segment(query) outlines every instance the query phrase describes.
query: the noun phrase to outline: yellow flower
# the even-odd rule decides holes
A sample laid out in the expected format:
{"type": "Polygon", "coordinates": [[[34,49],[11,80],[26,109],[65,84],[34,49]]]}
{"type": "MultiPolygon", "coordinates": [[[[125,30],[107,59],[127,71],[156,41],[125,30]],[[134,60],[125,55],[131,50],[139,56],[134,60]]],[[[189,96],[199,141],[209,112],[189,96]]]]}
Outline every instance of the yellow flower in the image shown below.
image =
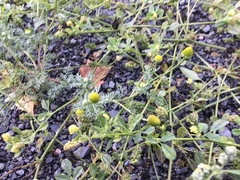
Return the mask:
{"type": "Polygon", "coordinates": [[[227,14],[229,16],[234,16],[235,14],[235,9],[230,9],[227,14]]]}
{"type": "Polygon", "coordinates": [[[64,148],[64,150],[68,150],[73,148],[77,146],[79,144],[75,141],[68,141],[64,146],[63,150],[64,148]]]}
{"type": "Polygon", "coordinates": [[[76,112],[75,112],[78,117],[79,117],[83,115],[84,115],[85,111],[84,113],[84,110],[80,109],[77,109],[76,112]]]}
{"type": "Polygon", "coordinates": [[[154,61],[158,63],[162,61],[162,56],[160,55],[156,55],[154,59],[156,60],[154,61]]]}
{"type": "Polygon", "coordinates": [[[2,133],[2,138],[6,144],[8,142],[11,140],[11,135],[9,133],[5,133],[3,135],[2,133]]]}
{"type": "Polygon", "coordinates": [[[159,51],[160,47],[159,43],[158,45],[157,43],[154,48],[156,51],[159,51]]]}
{"type": "Polygon", "coordinates": [[[13,145],[10,151],[13,153],[17,153],[20,152],[24,145],[22,142],[20,142],[13,144],[13,145]]]}
{"type": "Polygon", "coordinates": [[[190,78],[188,78],[187,83],[188,84],[192,84],[193,80],[190,78]]]}
{"type": "Polygon", "coordinates": [[[25,34],[30,34],[31,33],[31,29],[25,29],[25,34]]]}
{"type": "Polygon", "coordinates": [[[199,133],[198,132],[198,127],[195,125],[194,125],[190,127],[190,132],[191,132],[195,134],[199,133]]]}
{"type": "Polygon", "coordinates": [[[67,26],[69,27],[73,25],[73,22],[70,20],[69,19],[66,23],[67,26]]]}
{"type": "Polygon", "coordinates": [[[103,116],[106,120],[109,120],[110,118],[108,114],[104,113],[103,116]]]}
{"type": "Polygon", "coordinates": [[[79,130],[79,128],[75,125],[73,124],[69,126],[68,129],[70,134],[73,134],[79,130]]]}

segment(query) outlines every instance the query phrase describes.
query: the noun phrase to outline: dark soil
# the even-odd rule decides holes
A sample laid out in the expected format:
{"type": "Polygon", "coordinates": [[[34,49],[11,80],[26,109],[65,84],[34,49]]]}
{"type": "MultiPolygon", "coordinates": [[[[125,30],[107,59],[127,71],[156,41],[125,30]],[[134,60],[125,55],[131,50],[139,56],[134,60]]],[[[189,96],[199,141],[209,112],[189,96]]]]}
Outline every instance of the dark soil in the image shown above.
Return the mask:
{"type": "MultiPolygon", "coordinates": [[[[105,36],[99,37],[92,34],[70,37],[66,44],[65,39],[57,39],[52,41],[48,51],[56,54],[56,58],[49,64],[49,68],[59,68],[69,66],[79,66],[86,63],[86,59],[90,57],[94,52],[98,50],[98,47],[104,43],[105,36]],[[93,50],[86,47],[86,43],[94,43],[97,49],[93,50]]],[[[201,46],[194,46],[194,50],[198,52],[210,64],[215,68],[220,67],[227,68],[231,62],[232,53],[236,51],[240,46],[240,41],[236,40],[231,43],[227,43],[226,39],[230,38],[237,39],[232,35],[225,32],[218,33],[215,25],[207,25],[204,27],[198,25],[191,26],[192,30],[198,30],[199,34],[205,34],[197,36],[198,41],[221,46],[228,49],[225,51],[205,48],[201,46]],[[216,57],[210,54],[214,52],[221,54],[216,57]]],[[[35,162],[36,157],[41,155],[42,151],[38,152],[35,143],[25,148],[21,156],[13,159],[13,154],[4,150],[6,144],[0,138],[0,179],[7,180],[32,180],[35,170],[35,164],[30,164],[35,162]]],[[[61,168],[61,160],[67,158],[73,163],[73,168],[81,165],[86,168],[85,163],[75,156],[79,156],[84,160],[89,163],[91,162],[91,154],[96,152],[86,143],[70,151],[63,151],[63,147],[56,142],[53,149],[45,158],[38,176],[39,180],[52,180],[57,173],[63,172],[61,168]]],[[[126,58],[114,64],[104,83],[101,87],[100,92],[106,93],[112,91],[119,92],[117,84],[120,84],[123,88],[123,92],[124,96],[128,96],[131,92],[132,86],[126,83],[130,80],[137,81],[141,76],[141,68],[139,67],[133,70],[125,69],[126,58]]],[[[128,159],[124,163],[124,168],[130,172],[132,179],[144,180],[149,179],[157,179],[152,163],[151,159],[148,158],[148,146],[142,148],[142,155],[137,165],[131,165],[128,159]]],[[[172,179],[184,180],[191,175],[192,170],[189,163],[191,159],[194,159],[193,153],[184,153],[176,149],[178,157],[174,160],[172,170],[172,179]]],[[[178,68],[173,73],[172,85],[177,87],[177,92],[172,92],[173,105],[177,105],[190,97],[189,91],[191,90],[190,86],[186,83],[186,79],[178,68]]],[[[6,111],[6,116],[3,126],[0,126],[0,134],[10,131],[13,135],[12,127],[16,126],[20,129],[26,129],[30,128],[30,122],[18,120],[20,112],[16,107],[6,111]]],[[[67,107],[57,113],[50,119],[48,131],[53,135],[67,116],[71,107],[67,107]]],[[[240,105],[233,99],[229,99],[219,104],[219,116],[225,113],[240,115],[240,105]]],[[[73,89],[67,89],[51,103],[50,109],[55,110],[72,98],[73,89]]],[[[160,162],[154,153],[154,159],[159,179],[167,179],[169,161],[167,160],[160,162]]],[[[209,14],[203,10],[199,4],[190,19],[190,22],[200,22],[209,21],[209,14]]],[[[214,113],[214,107],[211,107],[199,112],[199,122],[207,122],[214,113]]],[[[60,134],[58,138],[63,144],[72,139],[66,127],[60,134]]],[[[119,110],[119,107],[111,105],[106,106],[106,110],[111,116],[115,116],[119,110]]],[[[205,83],[212,78],[212,74],[205,72],[198,74],[205,83]]],[[[239,86],[239,82],[229,77],[226,81],[231,88],[239,86]]],[[[183,15],[187,13],[187,1],[180,1],[181,12],[183,15]]],[[[186,108],[177,114],[178,118],[183,118],[190,112],[189,108],[186,108]]],[[[59,76],[59,72],[53,70],[49,75],[54,78],[59,76]]],[[[201,65],[202,63],[195,55],[191,61],[201,65]]],[[[187,144],[184,146],[190,150],[194,150],[193,144],[187,144]]],[[[230,130],[235,128],[233,122],[226,126],[230,130]]],[[[240,66],[239,58],[233,66],[240,66]]],[[[233,136],[236,142],[240,143],[240,138],[233,136]]],[[[78,73],[78,68],[71,71],[74,74],[78,73]]],[[[128,145],[130,147],[135,144],[131,140],[128,145]]],[[[111,179],[115,180],[119,177],[115,174],[111,179]]],[[[112,53],[111,56],[115,60],[116,54],[112,53]]],[[[50,141],[52,137],[49,137],[46,143],[50,141]]],[[[122,146],[117,143],[112,146],[122,146]]],[[[143,96],[141,101],[146,102],[143,96]]],[[[67,125],[72,124],[70,119],[67,125]]],[[[194,66],[189,65],[190,70],[194,66]]],[[[106,10],[102,13],[109,13],[106,10]]],[[[36,108],[36,112],[41,110],[36,108]]],[[[190,126],[186,122],[185,126],[190,126]]],[[[213,82],[212,87],[213,85],[218,82],[213,82]]]]}

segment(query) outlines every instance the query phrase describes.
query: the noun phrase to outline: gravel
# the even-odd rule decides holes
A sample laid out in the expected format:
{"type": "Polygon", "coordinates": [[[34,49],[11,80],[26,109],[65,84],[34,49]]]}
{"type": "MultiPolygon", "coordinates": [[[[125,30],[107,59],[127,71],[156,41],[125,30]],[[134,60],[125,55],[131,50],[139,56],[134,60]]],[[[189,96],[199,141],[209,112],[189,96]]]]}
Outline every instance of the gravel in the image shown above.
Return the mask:
{"type": "MultiPolygon", "coordinates": [[[[106,37],[98,37],[91,34],[81,36],[71,37],[66,44],[64,39],[53,41],[48,48],[49,52],[58,54],[52,62],[48,64],[48,68],[59,68],[69,66],[78,66],[84,64],[86,59],[94,52],[85,45],[87,43],[93,43],[100,45],[106,37]]],[[[2,178],[4,180],[10,180],[25,179],[33,179],[31,172],[35,171],[34,165],[22,169],[19,167],[33,162],[37,155],[43,152],[37,152],[35,144],[25,147],[21,156],[17,158],[13,158],[13,154],[5,150],[5,144],[0,138],[0,177],[14,169],[12,173],[2,178]]],[[[197,46],[193,48],[214,67],[226,67],[231,61],[231,53],[240,47],[240,41],[226,43],[225,38],[236,38],[229,33],[216,33],[217,29],[212,25],[206,25],[204,28],[200,29],[199,34],[206,34],[197,36],[198,41],[217,45],[229,48],[224,54],[216,58],[210,54],[216,50],[197,46]]],[[[93,150],[89,144],[83,144],[71,152],[63,151],[63,147],[56,143],[53,150],[47,154],[39,174],[39,180],[54,179],[54,175],[61,172],[61,160],[65,158],[70,159],[75,167],[80,163],[79,157],[91,163],[91,153],[93,150]]],[[[132,86],[127,84],[128,80],[138,81],[141,76],[141,68],[139,67],[133,70],[125,69],[126,58],[115,64],[106,78],[104,83],[101,87],[100,91],[106,93],[110,91],[119,92],[118,85],[123,86],[123,95],[128,96],[132,90],[132,86]]],[[[157,179],[152,163],[151,159],[148,158],[148,148],[143,148],[141,157],[137,165],[131,165],[130,160],[126,160],[123,165],[128,169],[131,169],[131,178],[136,180],[153,179],[157,179]]],[[[173,74],[173,80],[171,86],[178,86],[178,92],[173,92],[172,95],[173,102],[182,102],[190,97],[189,93],[191,89],[189,87],[180,71],[176,70],[173,74]],[[179,83],[175,80],[179,78],[183,80],[179,83]]],[[[0,134],[10,131],[13,135],[12,127],[16,126],[20,129],[30,128],[30,123],[26,121],[20,121],[19,118],[20,111],[15,108],[8,111],[7,117],[4,126],[0,126],[0,134]]],[[[185,180],[193,171],[187,166],[181,167],[175,162],[178,160],[186,161],[186,155],[177,151],[177,157],[173,164],[172,173],[172,179],[185,180]]],[[[49,121],[50,125],[48,130],[53,136],[64,119],[68,116],[69,106],[54,115],[49,121]]],[[[235,114],[240,114],[239,109],[239,105],[233,98],[219,103],[219,111],[220,115],[224,113],[235,114]]],[[[159,179],[167,179],[168,169],[168,159],[161,163],[154,154],[154,160],[159,177],[159,179]]],[[[55,110],[71,98],[71,88],[51,103],[50,108],[51,112],[55,110]]],[[[200,4],[189,20],[193,22],[209,21],[208,13],[204,12],[200,4]]],[[[235,138],[236,142],[240,143],[239,137],[232,136],[231,131],[234,125],[230,123],[224,129],[219,131],[218,133],[227,137],[231,137],[235,138]]],[[[199,112],[199,122],[210,122],[210,117],[214,113],[209,109],[199,112]]],[[[62,144],[72,139],[68,134],[67,128],[60,133],[59,140],[62,144]]],[[[106,110],[111,117],[115,117],[119,111],[116,106],[108,105],[106,110]]],[[[209,81],[212,77],[212,73],[203,72],[198,75],[204,81],[209,81]]],[[[187,1],[183,0],[180,3],[181,13],[187,14],[187,1]]],[[[190,110],[186,108],[177,114],[178,118],[183,118],[190,110]]],[[[229,78],[226,80],[231,87],[236,87],[239,83],[229,78]]],[[[112,143],[111,151],[115,151],[122,145],[119,143],[112,143]]],[[[197,64],[202,64],[195,55],[192,59],[197,64]]],[[[56,77],[60,74],[57,72],[51,72],[50,77],[56,77]]],[[[131,147],[135,145],[134,141],[130,141],[127,147],[131,147]]],[[[191,26],[192,30],[199,30],[199,26],[191,26]]],[[[208,86],[214,86],[219,82],[213,82],[208,86]]],[[[118,176],[114,175],[111,179],[115,180],[118,176]]],[[[239,59],[234,66],[240,65],[239,59]]],[[[96,144],[101,140],[94,140],[96,144]]],[[[114,15],[112,11],[107,13],[114,15]]],[[[77,73],[77,70],[73,70],[73,73],[77,73]]],[[[188,155],[193,158],[193,154],[188,155]]],[[[49,142],[51,137],[46,140],[49,142]]],[[[218,52],[220,55],[224,52],[218,52]]],[[[114,59],[114,54],[111,55],[114,59]]],[[[106,13],[104,10],[102,13],[106,13]]]]}

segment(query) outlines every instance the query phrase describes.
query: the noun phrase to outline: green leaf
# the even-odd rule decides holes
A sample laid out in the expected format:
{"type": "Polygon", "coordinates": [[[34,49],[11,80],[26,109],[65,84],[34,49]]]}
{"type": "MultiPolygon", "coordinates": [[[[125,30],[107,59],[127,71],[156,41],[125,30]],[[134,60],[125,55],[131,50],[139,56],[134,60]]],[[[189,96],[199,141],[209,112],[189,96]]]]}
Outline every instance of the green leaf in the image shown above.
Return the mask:
{"type": "Polygon", "coordinates": [[[134,138],[133,136],[134,143],[137,144],[141,141],[142,141],[141,133],[137,133],[135,136],[134,138]]]}
{"type": "Polygon", "coordinates": [[[164,97],[166,95],[166,91],[160,90],[157,95],[157,97],[164,97]]]}
{"type": "Polygon", "coordinates": [[[166,133],[163,137],[160,138],[161,143],[162,142],[166,142],[171,140],[176,137],[175,136],[173,133],[167,132],[166,133]]]}
{"type": "Polygon", "coordinates": [[[49,152],[51,152],[53,150],[54,146],[53,142],[51,145],[49,141],[44,147],[44,151],[48,148],[48,151],[49,152]],[[50,144],[50,148],[49,149],[48,147],[50,144]]]}
{"type": "Polygon", "coordinates": [[[221,136],[217,134],[212,133],[208,133],[204,135],[206,136],[206,137],[212,140],[220,140],[221,138],[221,136]]]}
{"type": "Polygon", "coordinates": [[[199,123],[198,126],[202,131],[203,133],[207,133],[208,129],[208,125],[205,123],[199,123]]]}
{"type": "MultiPolygon", "coordinates": [[[[148,105],[147,107],[147,111],[151,112],[155,112],[156,107],[152,105],[148,105]]],[[[157,102],[156,101],[156,103],[157,103],[157,102]]]]}
{"type": "Polygon", "coordinates": [[[232,129],[232,134],[236,136],[239,136],[240,134],[240,129],[232,129]]]}
{"type": "Polygon", "coordinates": [[[109,154],[103,154],[102,159],[103,157],[103,162],[107,164],[110,164],[112,162],[111,157],[109,154]]]}
{"type": "Polygon", "coordinates": [[[33,131],[31,130],[24,130],[20,133],[23,133],[20,135],[24,138],[29,138],[33,133],[33,131]]]}
{"type": "Polygon", "coordinates": [[[72,180],[70,177],[65,174],[62,173],[60,174],[55,175],[55,179],[58,180],[72,180]]]}
{"type": "Polygon", "coordinates": [[[34,142],[35,136],[37,134],[33,133],[28,137],[28,140],[30,140],[26,143],[30,144],[34,142]]]}
{"type": "Polygon", "coordinates": [[[227,31],[232,34],[236,35],[240,34],[240,26],[236,24],[234,25],[230,25],[227,27],[227,31]]]}
{"type": "Polygon", "coordinates": [[[49,111],[49,100],[44,100],[44,98],[41,102],[41,104],[42,108],[48,111],[49,111]]]}
{"type": "Polygon", "coordinates": [[[218,119],[220,120],[216,120],[212,125],[210,129],[210,132],[212,132],[220,129],[224,127],[229,123],[228,120],[222,119],[218,119]]]}
{"type": "MultiPolygon", "coordinates": [[[[154,99],[156,100],[154,102],[159,106],[164,106],[165,105],[165,101],[164,97],[161,96],[154,99]]],[[[156,108],[155,107],[155,109],[156,109],[156,108]]]]}
{"type": "Polygon", "coordinates": [[[103,127],[102,128],[106,126],[106,119],[101,115],[100,114],[94,122],[94,125],[99,127],[103,127]]]}
{"type": "Polygon", "coordinates": [[[149,135],[146,137],[146,142],[150,144],[157,144],[160,142],[157,140],[158,139],[153,136],[149,135]]]}
{"type": "Polygon", "coordinates": [[[20,135],[24,134],[22,132],[18,127],[14,126],[13,125],[12,130],[20,135]]]}
{"type": "Polygon", "coordinates": [[[163,153],[161,148],[156,148],[158,149],[154,149],[154,152],[158,160],[162,163],[164,163],[164,162],[166,158],[166,157],[163,153]]]}
{"type": "Polygon", "coordinates": [[[45,122],[41,122],[39,127],[38,127],[37,131],[43,131],[47,129],[48,127],[48,121],[43,121],[45,122]]]}
{"type": "Polygon", "coordinates": [[[205,158],[203,153],[201,152],[195,152],[194,155],[194,160],[196,164],[204,163],[205,158]]]}
{"type": "Polygon", "coordinates": [[[44,112],[39,114],[38,115],[37,120],[41,122],[41,121],[45,121],[46,119],[50,114],[49,112],[44,112]]]}
{"type": "Polygon", "coordinates": [[[188,68],[180,67],[180,69],[184,76],[193,80],[201,80],[198,76],[198,75],[195,71],[187,69],[188,68]]]}
{"type": "Polygon", "coordinates": [[[62,169],[69,175],[67,176],[71,176],[72,172],[72,165],[71,161],[67,160],[69,159],[64,159],[61,164],[62,169]]]}
{"type": "Polygon", "coordinates": [[[233,174],[240,175],[240,170],[236,170],[238,169],[234,170],[224,170],[223,169],[224,173],[229,173],[233,174]]]}
{"type": "Polygon", "coordinates": [[[177,22],[175,22],[171,24],[169,28],[169,31],[174,31],[179,27],[179,23],[177,22]]]}
{"type": "Polygon", "coordinates": [[[177,138],[183,138],[187,133],[186,129],[183,127],[179,127],[177,131],[177,138]]]}
{"type": "Polygon", "coordinates": [[[136,125],[140,122],[143,116],[142,114],[137,114],[131,121],[131,125],[130,123],[129,128],[130,132],[134,129],[136,125]]]}
{"type": "Polygon", "coordinates": [[[114,158],[115,159],[117,160],[115,161],[121,161],[121,158],[119,153],[113,152],[112,155],[114,158]]]}
{"type": "Polygon", "coordinates": [[[149,7],[149,8],[148,12],[151,13],[155,12],[154,11],[154,5],[152,3],[149,7]]]}
{"type": "Polygon", "coordinates": [[[150,127],[141,133],[146,134],[151,134],[155,131],[155,127],[152,126],[150,127]]]}
{"type": "Polygon", "coordinates": [[[93,177],[91,178],[96,177],[98,170],[96,165],[92,163],[91,163],[89,167],[90,167],[90,175],[93,177]]]}
{"type": "Polygon", "coordinates": [[[165,144],[163,144],[161,145],[162,149],[162,150],[167,159],[172,160],[174,160],[176,158],[176,154],[175,150],[171,147],[165,144]]]}
{"type": "Polygon", "coordinates": [[[106,178],[105,179],[106,173],[106,171],[104,170],[100,170],[98,175],[96,179],[99,180],[105,180],[106,178]]]}
{"type": "Polygon", "coordinates": [[[82,166],[79,166],[75,168],[73,172],[73,179],[76,180],[77,180],[80,175],[82,174],[83,170],[82,166]]]}
{"type": "Polygon", "coordinates": [[[223,20],[217,20],[215,23],[216,27],[222,27],[227,24],[227,22],[223,20]]]}
{"type": "Polygon", "coordinates": [[[114,120],[117,126],[122,128],[125,129],[127,127],[125,122],[123,118],[119,116],[117,116],[114,120]]]}
{"type": "Polygon", "coordinates": [[[107,144],[105,151],[106,153],[112,146],[113,139],[110,139],[107,144]]]}

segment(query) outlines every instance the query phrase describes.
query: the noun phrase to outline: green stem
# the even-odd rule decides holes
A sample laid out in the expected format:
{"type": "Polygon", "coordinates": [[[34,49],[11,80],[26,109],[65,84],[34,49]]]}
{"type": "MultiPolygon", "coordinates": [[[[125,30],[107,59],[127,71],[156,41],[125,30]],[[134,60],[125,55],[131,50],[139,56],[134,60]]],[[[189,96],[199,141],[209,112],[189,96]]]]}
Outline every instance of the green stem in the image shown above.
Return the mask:
{"type": "Polygon", "coordinates": [[[159,180],[158,171],[157,170],[153,156],[153,154],[152,150],[150,151],[151,155],[151,159],[153,166],[156,176],[157,180],[159,180]]]}
{"type": "Polygon", "coordinates": [[[216,143],[224,145],[234,146],[240,148],[240,144],[238,144],[230,142],[223,142],[215,140],[204,138],[174,138],[171,140],[176,141],[203,141],[216,143]]]}
{"type": "MultiPolygon", "coordinates": [[[[224,101],[234,96],[230,95],[228,96],[227,96],[223,98],[220,100],[219,99],[219,103],[224,101]]],[[[215,105],[216,103],[217,102],[212,102],[214,103],[211,103],[205,106],[204,109],[206,109],[215,105]]],[[[182,122],[186,120],[188,118],[186,117],[185,117],[180,120],[178,121],[182,122]]],[[[201,110],[202,112],[202,109],[198,109],[200,110],[195,111],[199,113],[201,110]]],[[[174,127],[179,124],[177,123],[173,125],[174,127]]],[[[239,92],[234,95],[236,95],[240,94],[240,92],[239,92]]]]}
{"type": "Polygon", "coordinates": [[[108,33],[119,32],[119,30],[114,30],[104,29],[102,30],[97,30],[83,31],[77,33],[77,35],[85,34],[98,33],[108,33]]]}
{"type": "Polygon", "coordinates": [[[210,47],[217,49],[219,49],[225,51],[226,51],[226,48],[219,46],[205,43],[197,41],[190,39],[171,39],[163,38],[163,41],[168,42],[181,42],[192,43],[203,46],[210,47]]]}
{"type": "Polygon", "coordinates": [[[39,160],[38,165],[37,163],[36,171],[34,176],[34,180],[37,180],[38,174],[40,170],[41,165],[45,157],[49,151],[55,141],[54,139],[58,138],[57,137],[60,133],[64,127],[66,123],[69,119],[71,115],[71,114],[70,112],[67,118],[66,118],[57,131],[54,137],[55,138],[53,139],[52,139],[43,153],[40,159],[39,160]]]}

